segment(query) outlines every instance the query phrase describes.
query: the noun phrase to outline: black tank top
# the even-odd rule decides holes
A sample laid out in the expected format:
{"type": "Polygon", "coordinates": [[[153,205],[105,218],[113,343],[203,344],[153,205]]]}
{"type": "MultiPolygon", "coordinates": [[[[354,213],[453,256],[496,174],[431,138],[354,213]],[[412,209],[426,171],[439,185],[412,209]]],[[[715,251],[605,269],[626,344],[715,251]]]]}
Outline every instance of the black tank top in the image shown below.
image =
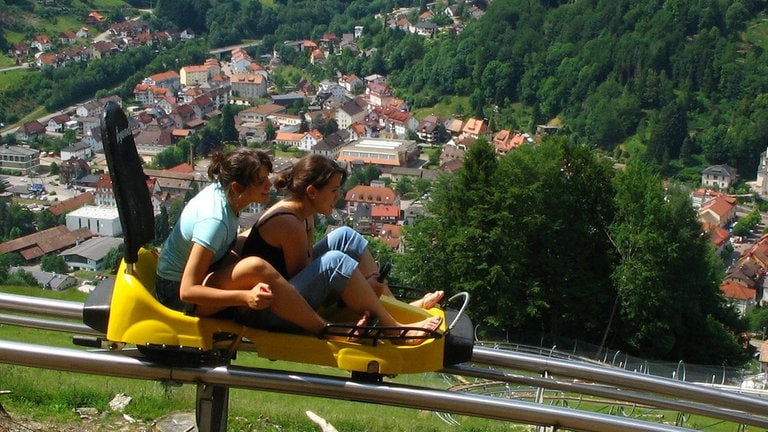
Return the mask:
{"type": "Polygon", "coordinates": [[[266,242],[259,232],[259,228],[274,217],[284,215],[292,215],[296,217],[295,213],[284,211],[286,212],[276,212],[270,215],[266,218],[257,222],[252,228],[243,246],[242,252],[242,256],[257,256],[269,262],[284,278],[289,279],[285,257],[282,248],[276,247],[266,242]]]}

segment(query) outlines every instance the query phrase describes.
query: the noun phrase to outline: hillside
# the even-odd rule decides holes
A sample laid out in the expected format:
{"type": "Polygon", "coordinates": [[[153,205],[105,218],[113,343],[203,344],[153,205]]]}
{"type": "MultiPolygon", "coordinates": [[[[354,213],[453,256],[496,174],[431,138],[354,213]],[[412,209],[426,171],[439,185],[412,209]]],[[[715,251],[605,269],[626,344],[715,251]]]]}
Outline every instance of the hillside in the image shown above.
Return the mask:
{"type": "MultiPolygon", "coordinates": [[[[485,14],[472,15],[468,3],[455,12],[464,19],[454,31],[427,38],[394,28],[398,18],[416,22],[424,6],[394,14],[385,2],[319,0],[292,1],[289,9],[280,2],[227,0],[218,2],[159,2],[151,24],[190,29],[205,36],[209,46],[222,46],[248,38],[263,40],[260,54],[283,48],[285,40],[317,39],[325,32],[344,33],[361,24],[366,32],[357,45],[370,55],[343,53],[320,67],[309,64],[306,58],[282,51],[284,63],[299,67],[310,80],[318,82],[341,73],[363,76],[375,73],[387,76],[399,96],[408,100],[415,111],[426,112],[436,105],[455,114],[489,119],[495,130],[505,128],[531,131],[537,125],[560,120],[570,140],[598,148],[621,160],[634,156],[659,166],[665,175],[681,181],[695,181],[702,166],[725,163],[737,168],[743,179],[754,178],[758,159],[768,139],[768,128],[763,127],[768,107],[762,100],[767,76],[765,2],[749,1],[703,0],[696,2],[641,0],[593,1],[497,1],[483,6],[485,14]]],[[[7,44],[40,31],[55,31],[90,10],[83,1],[73,1],[67,6],[43,6],[30,0],[9,2],[2,19],[10,24],[0,41],[7,44]]],[[[30,94],[51,105],[51,96],[27,85],[0,94],[0,119],[24,115],[16,110],[21,98],[25,110],[31,110],[30,94]]],[[[124,2],[103,0],[91,3],[115,19],[125,13],[124,2]]],[[[436,3],[430,13],[443,17],[447,3],[436,3]]],[[[147,64],[146,58],[135,69],[147,64]]]]}

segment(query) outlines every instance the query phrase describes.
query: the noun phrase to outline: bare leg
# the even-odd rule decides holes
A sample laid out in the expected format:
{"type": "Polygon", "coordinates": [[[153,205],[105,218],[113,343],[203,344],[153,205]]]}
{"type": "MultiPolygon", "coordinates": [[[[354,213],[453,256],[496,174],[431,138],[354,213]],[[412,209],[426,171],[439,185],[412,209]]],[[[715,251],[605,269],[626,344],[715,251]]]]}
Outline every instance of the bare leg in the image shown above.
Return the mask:
{"type": "MultiPolygon", "coordinates": [[[[422,298],[409,303],[413,306],[425,309],[430,309],[436,306],[441,301],[444,296],[444,291],[435,291],[425,294],[422,298]]],[[[364,275],[378,274],[379,269],[370,251],[366,248],[360,258],[358,270],[364,275]]],[[[381,295],[388,296],[394,298],[394,295],[386,282],[378,283],[382,286],[373,286],[374,282],[369,281],[375,293],[381,291],[381,295]]]]}
{"type": "Polygon", "coordinates": [[[270,310],[276,315],[297,325],[312,334],[318,334],[328,321],[320,317],[317,313],[288,281],[283,278],[274,268],[261,258],[255,257],[246,257],[233,265],[219,270],[209,277],[206,284],[224,289],[237,290],[250,290],[260,282],[268,284],[273,294],[270,310]]]}
{"type": "MultiPolygon", "coordinates": [[[[378,317],[380,324],[384,326],[406,327],[418,327],[428,331],[436,330],[442,322],[442,318],[438,316],[433,316],[414,323],[401,323],[395,320],[380,301],[374,292],[370,289],[367,281],[360,271],[355,271],[352,275],[348,283],[341,296],[348,307],[359,313],[366,311],[370,311],[371,315],[378,317]]],[[[416,337],[423,335],[423,332],[414,330],[408,332],[407,335],[416,337]]]]}

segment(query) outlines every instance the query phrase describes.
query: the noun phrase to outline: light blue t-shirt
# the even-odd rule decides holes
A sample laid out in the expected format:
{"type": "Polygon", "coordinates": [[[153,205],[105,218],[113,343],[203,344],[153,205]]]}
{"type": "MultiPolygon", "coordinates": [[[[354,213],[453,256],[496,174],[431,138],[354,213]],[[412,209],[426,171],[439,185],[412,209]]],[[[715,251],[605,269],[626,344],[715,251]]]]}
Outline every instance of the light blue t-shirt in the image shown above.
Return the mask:
{"type": "Polygon", "coordinates": [[[224,192],[219,183],[215,182],[203,189],[187,203],[169,236],[165,241],[158,260],[157,274],[162,278],[172,281],[180,281],[186,263],[194,243],[201,245],[214,253],[214,263],[218,261],[228,253],[233,242],[236,238],[239,224],[238,214],[233,211],[226,199],[224,192]]]}

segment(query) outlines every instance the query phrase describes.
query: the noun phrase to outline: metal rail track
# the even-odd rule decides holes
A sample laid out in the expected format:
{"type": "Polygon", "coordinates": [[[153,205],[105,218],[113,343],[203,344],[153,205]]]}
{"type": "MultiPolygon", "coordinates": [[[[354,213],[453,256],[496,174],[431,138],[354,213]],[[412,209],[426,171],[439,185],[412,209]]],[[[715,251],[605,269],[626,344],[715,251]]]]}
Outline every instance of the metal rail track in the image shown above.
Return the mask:
{"type": "MultiPolygon", "coordinates": [[[[165,366],[151,363],[131,355],[131,349],[120,353],[53,347],[6,341],[0,341],[0,363],[92,374],[196,384],[198,388],[198,421],[203,410],[210,409],[210,404],[200,403],[200,395],[210,394],[209,389],[226,390],[216,398],[228,398],[228,388],[243,388],[382,404],[478,417],[578,431],[595,432],[622,430],[627,431],[684,431],[692,429],[612,415],[490,396],[385,383],[361,383],[341,378],[226,365],[191,368],[165,366]]],[[[475,347],[471,364],[464,364],[444,369],[444,373],[501,383],[587,395],[724,420],[738,425],[768,429],[768,400],[708,387],[570,360],[559,360],[539,355],[475,347]],[[527,372],[538,376],[513,373],[506,370],[527,372]]],[[[0,314],[0,323],[89,335],[98,334],[81,323],[83,304],[79,303],[0,293],[0,309],[16,314],[0,314]],[[18,313],[44,315],[78,322],[32,318],[18,313]]],[[[222,423],[199,424],[201,431],[223,430],[227,423],[222,423]]],[[[226,417],[226,400],[222,414],[226,417]]]]}

